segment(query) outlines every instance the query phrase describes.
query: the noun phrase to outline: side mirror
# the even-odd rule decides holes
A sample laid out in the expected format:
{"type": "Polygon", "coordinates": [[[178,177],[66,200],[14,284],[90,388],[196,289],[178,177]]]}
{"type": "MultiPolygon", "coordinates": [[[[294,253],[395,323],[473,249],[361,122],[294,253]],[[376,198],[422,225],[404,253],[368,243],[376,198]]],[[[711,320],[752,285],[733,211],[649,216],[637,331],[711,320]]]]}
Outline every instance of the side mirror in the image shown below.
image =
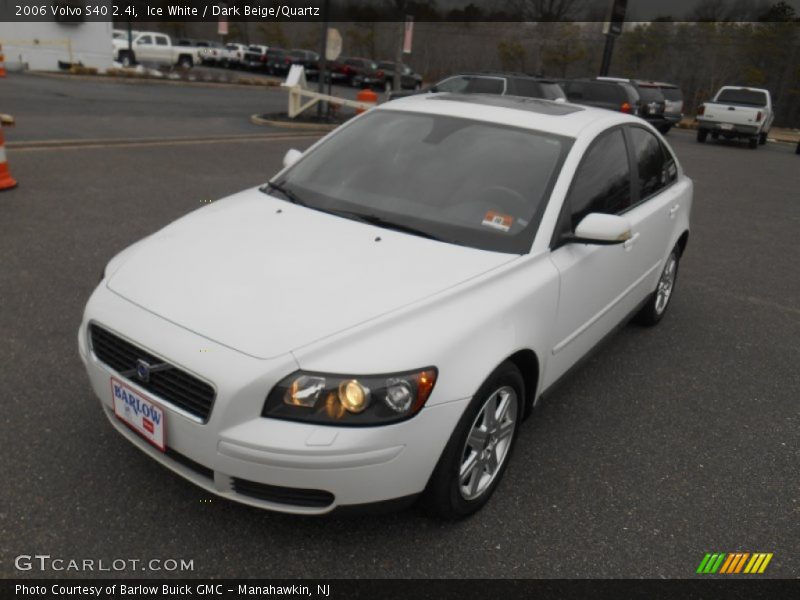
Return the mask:
{"type": "Polygon", "coordinates": [[[603,245],[619,244],[631,239],[631,224],[627,218],[622,216],[599,213],[590,213],[583,218],[575,229],[575,234],[565,241],[572,242],[603,245]]]}
{"type": "Polygon", "coordinates": [[[283,159],[283,165],[285,168],[291,166],[297,162],[302,156],[302,152],[298,150],[294,149],[289,149],[286,153],[283,159]]]}

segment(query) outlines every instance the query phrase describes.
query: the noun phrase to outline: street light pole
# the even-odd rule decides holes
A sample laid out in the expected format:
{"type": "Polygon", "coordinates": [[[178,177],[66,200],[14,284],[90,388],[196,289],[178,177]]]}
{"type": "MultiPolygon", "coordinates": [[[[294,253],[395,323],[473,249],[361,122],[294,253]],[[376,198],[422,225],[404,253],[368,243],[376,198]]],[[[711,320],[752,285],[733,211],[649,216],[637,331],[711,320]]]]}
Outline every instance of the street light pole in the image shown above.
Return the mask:
{"type": "MultiPolygon", "coordinates": [[[[323,19],[320,46],[320,59],[318,67],[318,94],[324,94],[324,82],[327,69],[327,60],[326,56],[329,19],[329,0],[325,0],[323,7],[323,19]]],[[[321,121],[323,113],[323,102],[317,102],[317,116],[321,121]]]]}

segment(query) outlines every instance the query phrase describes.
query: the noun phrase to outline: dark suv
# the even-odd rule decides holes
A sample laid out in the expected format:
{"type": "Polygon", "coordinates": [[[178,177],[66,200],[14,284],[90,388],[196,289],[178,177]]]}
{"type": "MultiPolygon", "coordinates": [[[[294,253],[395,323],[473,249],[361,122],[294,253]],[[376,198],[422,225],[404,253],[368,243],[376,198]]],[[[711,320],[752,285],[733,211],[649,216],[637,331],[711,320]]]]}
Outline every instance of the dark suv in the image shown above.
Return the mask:
{"type": "Polygon", "coordinates": [[[614,82],[620,84],[630,85],[634,87],[639,95],[640,99],[640,105],[639,116],[647,121],[662,133],[666,133],[671,128],[672,124],[665,116],[666,99],[658,83],[649,81],[609,77],[598,77],[597,80],[614,82]]]}
{"type": "MultiPolygon", "coordinates": [[[[482,93],[500,95],[510,95],[557,100],[567,100],[564,92],[556,80],[523,74],[495,72],[483,72],[479,73],[467,73],[452,75],[423,90],[428,93],[482,93]]],[[[405,92],[397,91],[390,94],[391,99],[412,95],[417,92],[405,92]]]]}
{"type": "Polygon", "coordinates": [[[562,86],[569,102],[598,107],[635,115],[640,115],[640,97],[636,88],[628,83],[622,82],[591,79],[576,79],[563,81],[562,86]]]}

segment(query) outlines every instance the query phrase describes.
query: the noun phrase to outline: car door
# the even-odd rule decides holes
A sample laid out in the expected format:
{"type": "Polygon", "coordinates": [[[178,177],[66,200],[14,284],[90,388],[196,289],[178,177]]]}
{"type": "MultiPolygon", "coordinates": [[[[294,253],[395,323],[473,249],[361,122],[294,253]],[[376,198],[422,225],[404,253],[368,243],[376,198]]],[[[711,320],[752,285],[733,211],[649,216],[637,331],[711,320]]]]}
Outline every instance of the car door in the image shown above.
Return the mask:
{"type": "Polygon", "coordinates": [[[678,182],[676,161],[669,150],[653,132],[643,126],[630,125],[625,127],[633,166],[633,205],[624,212],[634,226],[634,236],[638,251],[630,255],[636,262],[636,269],[646,274],[635,294],[640,300],[646,297],[655,289],[663,264],[671,249],[670,244],[677,236],[678,213],[685,203],[684,195],[688,193],[688,184],[678,182]]]}
{"type": "Polygon", "coordinates": [[[155,41],[154,51],[156,55],[156,60],[160,63],[167,64],[171,64],[173,60],[172,50],[169,37],[165,35],[154,35],[154,43],[155,41]]]}
{"type": "Polygon", "coordinates": [[[138,61],[153,61],[157,60],[157,54],[154,41],[153,36],[149,34],[145,34],[136,39],[135,48],[135,54],[138,61]]]}
{"type": "Polygon", "coordinates": [[[632,239],[624,243],[609,245],[570,243],[568,237],[583,218],[589,213],[622,214],[629,210],[634,190],[629,152],[623,128],[617,126],[600,134],[588,148],[573,178],[551,245],[550,258],[559,273],[559,304],[544,385],[549,387],[635,308],[640,299],[636,292],[643,279],[640,238],[636,222],[631,222],[632,239]]]}

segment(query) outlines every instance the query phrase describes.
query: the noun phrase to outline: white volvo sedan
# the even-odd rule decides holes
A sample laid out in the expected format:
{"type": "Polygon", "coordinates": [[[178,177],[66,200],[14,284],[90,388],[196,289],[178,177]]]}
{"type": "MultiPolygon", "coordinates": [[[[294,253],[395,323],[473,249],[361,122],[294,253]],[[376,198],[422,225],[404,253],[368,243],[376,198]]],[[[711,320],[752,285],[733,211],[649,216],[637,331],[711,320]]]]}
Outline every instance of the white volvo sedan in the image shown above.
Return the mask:
{"type": "Polygon", "coordinates": [[[112,425],[140,450],[211,493],[258,507],[292,513],[319,514],[366,505],[393,506],[422,496],[435,512],[450,519],[469,515],[488,501],[509,462],[520,423],[539,399],[600,341],[631,316],[645,324],[657,324],[668,307],[687,240],[693,188],[665,140],[643,120],[618,113],[537,99],[482,95],[432,95],[402,99],[374,108],[328,135],[305,152],[288,151],[283,169],[266,185],[230,196],[189,214],[113,257],[87,305],[77,341],[92,387],[112,425]]]}

